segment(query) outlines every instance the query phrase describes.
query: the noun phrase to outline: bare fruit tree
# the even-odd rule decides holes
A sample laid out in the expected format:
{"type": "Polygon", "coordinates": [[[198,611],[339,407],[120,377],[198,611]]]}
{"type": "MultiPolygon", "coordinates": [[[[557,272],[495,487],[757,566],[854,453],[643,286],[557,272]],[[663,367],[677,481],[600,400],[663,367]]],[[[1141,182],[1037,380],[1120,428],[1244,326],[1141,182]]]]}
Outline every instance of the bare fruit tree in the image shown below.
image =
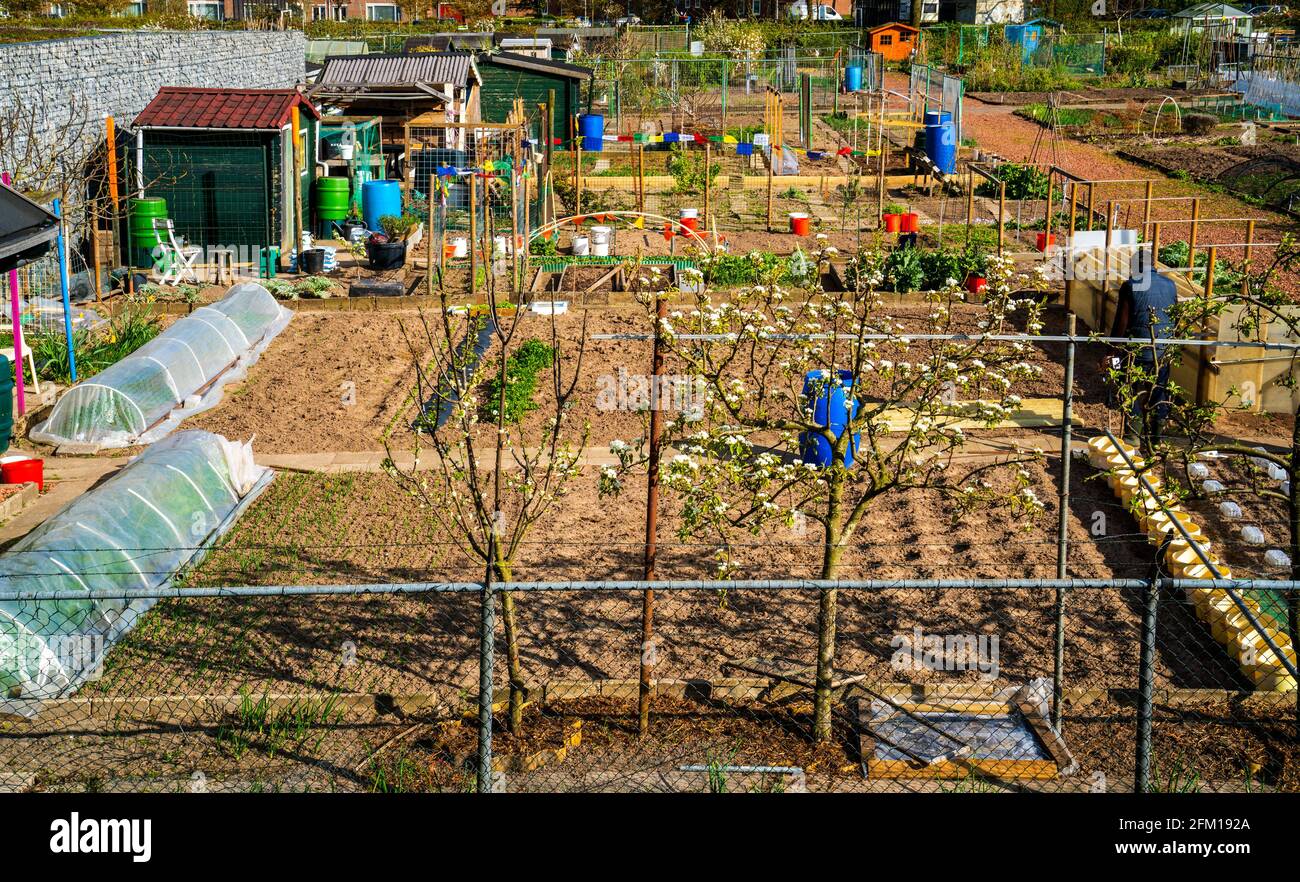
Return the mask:
{"type": "MultiPolygon", "coordinates": [[[[403,460],[386,437],[384,469],[401,490],[417,500],[428,517],[431,536],[451,537],[469,557],[482,563],[494,581],[510,582],[515,576],[520,553],[533,528],[545,519],[578,473],[589,427],[572,425],[568,412],[581,371],[585,343],[579,342],[576,351],[567,350],[559,339],[553,315],[548,328],[549,344],[536,338],[520,341],[523,310],[498,295],[494,271],[486,274],[486,305],[454,308],[444,288],[437,314],[422,313],[416,327],[402,326],[411,358],[415,384],[410,394],[421,404],[409,457],[403,460]],[[519,396],[531,387],[531,377],[549,379],[551,405],[541,419],[524,417],[533,405],[519,396]],[[483,356],[495,346],[496,357],[486,363],[483,356]]],[[[526,691],[520,656],[517,604],[510,590],[501,593],[509,683],[509,730],[519,732],[526,691]]]]}

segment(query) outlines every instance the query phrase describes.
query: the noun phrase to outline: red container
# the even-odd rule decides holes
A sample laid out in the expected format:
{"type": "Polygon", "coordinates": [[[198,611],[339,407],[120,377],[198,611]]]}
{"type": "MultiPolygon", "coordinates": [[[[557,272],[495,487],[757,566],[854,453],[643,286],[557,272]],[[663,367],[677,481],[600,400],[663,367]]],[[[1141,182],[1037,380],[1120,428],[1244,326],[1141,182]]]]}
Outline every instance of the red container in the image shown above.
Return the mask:
{"type": "Polygon", "coordinates": [[[698,231],[698,219],[695,217],[683,217],[679,219],[680,225],[684,228],[693,231],[698,231]]]}
{"type": "Polygon", "coordinates": [[[809,215],[802,213],[790,213],[789,218],[791,231],[794,235],[801,236],[808,236],[811,230],[811,219],[809,215]]]}
{"type": "Polygon", "coordinates": [[[965,281],[965,286],[966,290],[973,294],[979,294],[983,289],[987,287],[987,282],[984,276],[969,275],[965,281]]]}
{"type": "Polygon", "coordinates": [[[11,484],[20,484],[30,482],[38,484],[38,490],[43,491],[43,460],[38,458],[14,459],[6,462],[0,462],[0,482],[11,484]]]}
{"type": "Polygon", "coordinates": [[[919,215],[916,213],[905,213],[900,216],[901,224],[901,232],[908,233],[915,233],[919,232],[919,215]]]}
{"type": "Polygon", "coordinates": [[[885,232],[898,232],[901,224],[902,215],[894,214],[884,214],[882,217],[885,232]]]}
{"type": "Polygon", "coordinates": [[[1055,238],[1055,234],[1038,233],[1036,237],[1036,246],[1038,251],[1045,252],[1054,245],[1055,238]]]}

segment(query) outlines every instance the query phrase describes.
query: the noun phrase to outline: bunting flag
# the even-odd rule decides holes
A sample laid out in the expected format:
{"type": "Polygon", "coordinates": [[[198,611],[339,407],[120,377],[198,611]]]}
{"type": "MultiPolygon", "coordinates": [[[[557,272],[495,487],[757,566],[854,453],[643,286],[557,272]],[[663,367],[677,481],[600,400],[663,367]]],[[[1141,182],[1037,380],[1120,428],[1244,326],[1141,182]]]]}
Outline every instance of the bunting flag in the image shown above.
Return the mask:
{"type": "MultiPolygon", "coordinates": [[[[731,134],[715,135],[707,135],[699,133],[666,132],[657,134],[637,132],[623,135],[605,134],[600,138],[604,142],[613,142],[635,143],[640,145],[664,143],[676,143],[702,145],[712,143],[734,146],[736,155],[743,156],[752,156],[757,144],[750,142],[742,142],[731,134]]],[[[811,161],[820,161],[831,156],[840,157],[869,157],[878,155],[877,151],[866,151],[854,150],[847,146],[840,147],[832,151],[823,149],[803,148],[796,150],[782,144],[783,149],[803,155],[811,161]]],[[[561,139],[556,138],[556,145],[561,144],[561,139]]]]}

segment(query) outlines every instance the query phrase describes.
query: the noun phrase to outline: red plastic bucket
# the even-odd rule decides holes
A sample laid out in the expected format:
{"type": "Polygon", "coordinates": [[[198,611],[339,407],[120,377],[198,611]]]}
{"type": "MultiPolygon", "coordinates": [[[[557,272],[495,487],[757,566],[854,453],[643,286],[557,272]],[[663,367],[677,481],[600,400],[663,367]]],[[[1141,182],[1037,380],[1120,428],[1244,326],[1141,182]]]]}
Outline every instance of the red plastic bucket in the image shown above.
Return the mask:
{"type": "Polygon", "coordinates": [[[900,216],[901,224],[901,232],[908,233],[914,233],[919,232],[919,215],[916,213],[905,213],[900,216]]]}
{"type": "Polygon", "coordinates": [[[1036,242],[1037,250],[1041,252],[1045,252],[1054,245],[1055,238],[1055,234],[1038,233],[1036,237],[1036,242]]]}
{"type": "Polygon", "coordinates": [[[811,230],[811,219],[809,215],[805,213],[789,213],[789,219],[791,232],[795,235],[800,236],[808,236],[811,230]]]}
{"type": "Polygon", "coordinates": [[[694,208],[683,208],[679,210],[679,222],[681,226],[692,231],[698,230],[698,209],[694,208]]]}
{"type": "Polygon", "coordinates": [[[902,215],[894,214],[884,214],[882,217],[885,232],[898,232],[901,224],[902,215]]]}
{"type": "Polygon", "coordinates": [[[973,294],[977,294],[988,286],[985,277],[977,276],[972,274],[967,277],[965,281],[965,286],[966,290],[973,294]]]}
{"type": "Polygon", "coordinates": [[[39,490],[43,490],[43,460],[38,458],[18,458],[0,461],[0,482],[9,484],[36,483],[39,490]]]}

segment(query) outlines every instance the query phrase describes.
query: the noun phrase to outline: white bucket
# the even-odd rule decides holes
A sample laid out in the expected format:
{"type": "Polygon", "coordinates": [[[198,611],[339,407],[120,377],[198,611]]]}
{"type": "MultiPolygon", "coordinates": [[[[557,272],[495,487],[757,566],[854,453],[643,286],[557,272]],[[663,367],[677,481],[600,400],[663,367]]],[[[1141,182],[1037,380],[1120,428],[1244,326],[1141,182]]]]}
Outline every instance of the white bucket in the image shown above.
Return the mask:
{"type": "Polygon", "coordinates": [[[499,255],[510,255],[510,236],[499,235],[494,238],[494,254],[499,255]]]}
{"type": "Polygon", "coordinates": [[[465,258],[468,254],[468,243],[466,238],[458,237],[451,240],[453,248],[453,258],[465,258]]]}
{"type": "Polygon", "coordinates": [[[593,226],[591,233],[592,253],[597,256],[609,256],[611,248],[612,236],[612,228],[605,226],[593,226]]]}
{"type": "Polygon", "coordinates": [[[341,143],[337,145],[338,157],[343,160],[351,160],[353,157],[354,145],[349,143],[341,143]]]}
{"type": "Polygon", "coordinates": [[[679,211],[679,219],[691,219],[698,218],[698,208],[681,208],[679,211]]]}
{"type": "Polygon", "coordinates": [[[584,236],[575,236],[572,240],[572,247],[574,256],[584,256],[588,255],[590,248],[590,241],[588,237],[584,236]]]}

